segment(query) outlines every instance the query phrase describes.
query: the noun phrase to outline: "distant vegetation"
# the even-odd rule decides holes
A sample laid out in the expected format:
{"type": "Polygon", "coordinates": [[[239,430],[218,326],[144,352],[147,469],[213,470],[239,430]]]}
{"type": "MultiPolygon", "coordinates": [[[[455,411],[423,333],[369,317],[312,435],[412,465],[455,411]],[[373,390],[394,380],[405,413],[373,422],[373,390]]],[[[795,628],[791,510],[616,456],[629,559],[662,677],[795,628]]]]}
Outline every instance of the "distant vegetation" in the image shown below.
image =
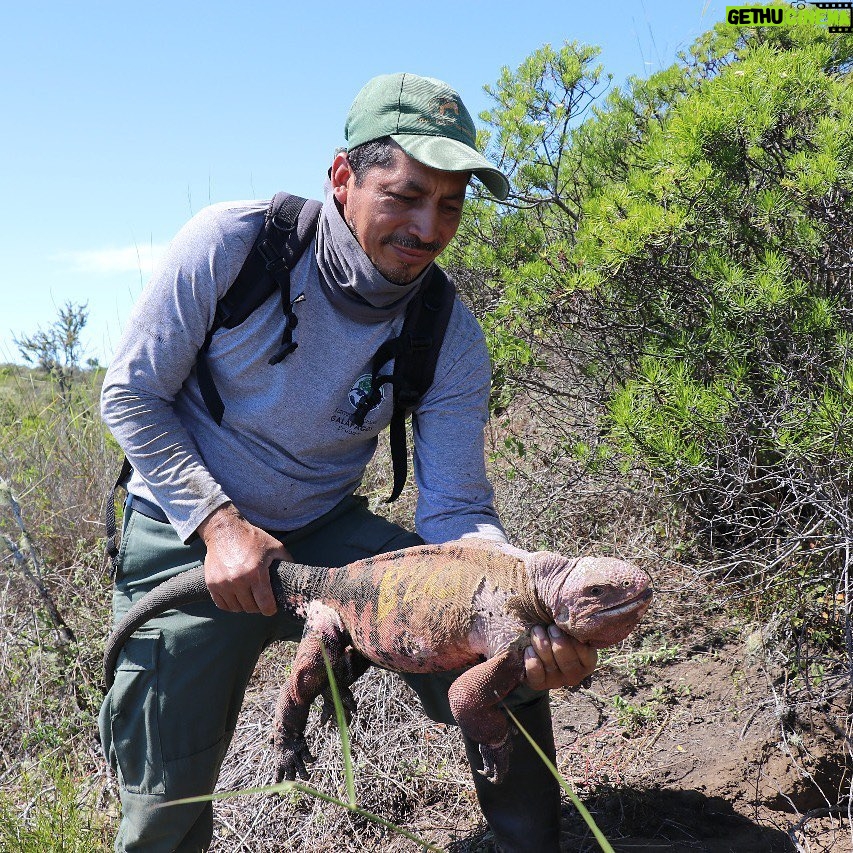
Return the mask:
{"type": "MultiPolygon", "coordinates": [[[[23,359],[29,364],[35,365],[44,373],[56,382],[62,395],[68,392],[75,373],[80,370],[83,349],[82,332],[88,320],[87,304],[75,304],[69,301],[59,311],[58,318],[46,329],[41,328],[32,334],[13,339],[23,359]]],[[[87,359],[87,368],[93,369],[98,366],[97,359],[87,359]]]]}
{"type": "Polygon", "coordinates": [[[99,663],[108,616],[110,585],[102,555],[104,535],[99,513],[107,486],[118,465],[117,447],[105,433],[96,409],[101,371],[76,369],[58,377],[39,368],[0,367],[0,540],[4,582],[0,592],[0,746],[4,782],[0,788],[0,851],[93,851],[110,849],[112,828],[103,810],[106,780],[94,740],[94,723],[101,697],[99,663]]]}

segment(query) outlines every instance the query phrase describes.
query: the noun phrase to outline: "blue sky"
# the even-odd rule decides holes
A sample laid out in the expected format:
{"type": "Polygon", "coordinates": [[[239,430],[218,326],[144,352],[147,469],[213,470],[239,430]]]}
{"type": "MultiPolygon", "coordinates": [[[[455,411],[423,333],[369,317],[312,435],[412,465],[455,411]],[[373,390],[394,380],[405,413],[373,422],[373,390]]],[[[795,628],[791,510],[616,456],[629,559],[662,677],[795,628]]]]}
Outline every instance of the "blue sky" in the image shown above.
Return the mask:
{"type": "Polygon", "coordinates": [[[51,324],[64,302],[88,303],[89,322],[84,332],[85,354],[107,363],[133,301],[150,275],[152,261],[188,217],[208,203],[230,199],[267,198],[280,189],[318,198],[334,149],[343,143],[343,123],[352,99],[365,80],[379,73],[410,71],[443,79],[459,90],[473,115],[489,105],[481,87],[496,80],[503,66],[515,67],[539,46],[574,40],[602,47],[601,61],[618,85],[630,74],[644,76],[671,63],[698,35],[723,18],[725,4],[716,0],[596,0],[587,4],[573,0],[435,0],[426,3],[354,2],[206,2],[17,0],[0,10],[0,102],[5,130],[0,136],[0,361],[21,361],[12,338],[51,324]]]}

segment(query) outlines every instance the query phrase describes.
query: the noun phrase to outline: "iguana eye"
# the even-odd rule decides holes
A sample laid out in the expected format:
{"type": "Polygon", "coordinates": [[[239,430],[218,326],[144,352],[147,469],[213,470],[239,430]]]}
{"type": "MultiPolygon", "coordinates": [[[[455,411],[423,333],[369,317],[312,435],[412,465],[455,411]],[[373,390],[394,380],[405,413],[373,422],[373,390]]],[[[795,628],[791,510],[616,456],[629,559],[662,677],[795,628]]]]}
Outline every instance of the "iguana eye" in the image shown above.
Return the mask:
{"type": "Polygon", "coordinates": [[[603,593],[603,588],[598,585],[591,587],[590,591],[592,595],[598,597],[603,593]]]}

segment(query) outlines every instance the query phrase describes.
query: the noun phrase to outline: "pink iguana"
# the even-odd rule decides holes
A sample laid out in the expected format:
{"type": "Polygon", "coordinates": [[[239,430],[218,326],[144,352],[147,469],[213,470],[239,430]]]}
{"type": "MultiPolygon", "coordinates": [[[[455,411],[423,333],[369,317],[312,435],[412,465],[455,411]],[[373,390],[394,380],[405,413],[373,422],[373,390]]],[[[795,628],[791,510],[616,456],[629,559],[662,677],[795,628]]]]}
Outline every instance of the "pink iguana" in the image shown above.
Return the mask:
{"type": "MultiPolygon", "coordinates": [[[[305,619],[305,627],[290,676],[282,688],[276,712],[275,744],[279,752],[278,779],[309,778],[304,764],[313,760],[303,737],[311,703],[322,694],[326,700],[322,719],[331,718],[327,674],[321,651],[321,643],[331,661],[340,695],[349,714],[356,708],[349,686],[372,664],[398,672],[431,673],[467,668],[453,683],[448,694],[452,713],[463,732],[480,744],[484,776],[498,784],[507,772],[510,745],[508,719],[499,707],[501,700],[524,680],[523,656],[532,626],[554,622],[566,632],[599,649],[620,642],[632,631],[648,607],[653,593],[648,575],[631,564],[614,558],[567,558],[551,552],[529,553],[504,544],[471,538],[439,545],[410,548],[362,560],[340,568],[320,568],[280,562],[270,570],[278,607],[305,619]]],[[[202,566],[165,581],[133,605],[108,640],[105,656],[105,682],[109,689],[120,648],[134,630],[154,615],[209,597],[202,566]]]]}

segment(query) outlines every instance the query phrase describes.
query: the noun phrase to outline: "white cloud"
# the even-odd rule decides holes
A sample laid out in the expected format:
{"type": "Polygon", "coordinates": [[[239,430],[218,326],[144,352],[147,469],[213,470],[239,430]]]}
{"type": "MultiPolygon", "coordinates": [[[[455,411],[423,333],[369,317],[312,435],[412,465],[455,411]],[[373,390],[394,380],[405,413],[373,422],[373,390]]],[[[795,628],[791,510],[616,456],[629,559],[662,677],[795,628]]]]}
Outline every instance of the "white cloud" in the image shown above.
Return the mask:
{"type": "Polygon", "coordinates": [[[53,257],[61,262],[70,264],[76,272],[111,274],[129,272],[140,273],[150,275],[155,265],[167,248],[167,244],[145,244],[116,248],[85,250],[59,253],[53,257]]]}

